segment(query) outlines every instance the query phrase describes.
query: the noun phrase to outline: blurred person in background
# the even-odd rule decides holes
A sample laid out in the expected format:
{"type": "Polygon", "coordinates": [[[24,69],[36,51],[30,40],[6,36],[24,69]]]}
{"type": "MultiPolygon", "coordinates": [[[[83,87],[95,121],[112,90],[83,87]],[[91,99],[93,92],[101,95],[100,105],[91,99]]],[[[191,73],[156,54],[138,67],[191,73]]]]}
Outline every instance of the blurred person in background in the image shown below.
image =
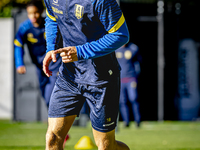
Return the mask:
{"type": "Polygon", "coordinates": [[[129,127],[130,119],[130,112],[131,114],[129,107],[131,105],[133,115],[136,123],[136,127],[138,127],[140,126],[141,118],[139,107],[138,98],[138,92],[137,87],[138,81],[138,77],[140,73],[141,54],[140,56],[139,51],[139,50],[138,46],[133,43],[129,42],[118,49],[116,51],[116,56],[121,67],[122,68],[121,73],[121,84],[120,103],[119,102],[120,112],[125,125],[125,127],[129,127]]]}
{"type": "MultiPolygon", "coordinates": [[[[21,23],[17,32],[15,36],[14,43],[14,50],[15,64],[17,72],[17,73],[21,74],[25,74],[26,72],[26,67],[23,60],[24,52],[24,45],[27,44],[28,49],[31,59],[33,63],[36,67],[36,72],[38,77],[40,90],[43,97],[45,101],[47,108],[49,108],[49,103],[51,94],[58,74],[60,65],[61,65],[61,58],[59,55],[57,58],[58,61],[55,63],[50,63],[49,67],[51,68],[52,72],[53,72],[51,78],[47,77],[43,71],[43,60],[46,54],[46,45],[45,28],[44,24],[45,22],[44,17],[43,19],[42,14],[44,10],[44,5],[42,0],[31,0],[31,1],[27,3],[26,9],[28,17],[28,19],[21,23]]],[[[66,139],[66,141],[69,137],[67,134],[66,139]]]]}

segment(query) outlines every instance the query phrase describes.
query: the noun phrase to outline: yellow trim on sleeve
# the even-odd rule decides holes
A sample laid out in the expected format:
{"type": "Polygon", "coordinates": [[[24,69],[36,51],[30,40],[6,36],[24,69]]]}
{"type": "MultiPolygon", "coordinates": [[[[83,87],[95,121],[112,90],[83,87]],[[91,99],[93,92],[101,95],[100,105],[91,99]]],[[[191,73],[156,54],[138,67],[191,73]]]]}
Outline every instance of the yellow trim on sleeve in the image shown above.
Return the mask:
{"type": "Polygon", "coordinates": [[[16,39],[15,38],[14,43],[15,45],[19,47],[22,47],[22,44],[16,39]]]}
{"type": "Polygon", "coordinates": [[[125,21],[125,19],[123,15],[123,13],[119,20],[108,32],[108,33],[112,33],[116,31],[122,26],[125,21]]]}
{"type": "Polygon", "coordinates": [[[46,8],[46,13],[49,18],[54,21],[56,21],[56,18],[49,14],[48,10],[46,8]]]}

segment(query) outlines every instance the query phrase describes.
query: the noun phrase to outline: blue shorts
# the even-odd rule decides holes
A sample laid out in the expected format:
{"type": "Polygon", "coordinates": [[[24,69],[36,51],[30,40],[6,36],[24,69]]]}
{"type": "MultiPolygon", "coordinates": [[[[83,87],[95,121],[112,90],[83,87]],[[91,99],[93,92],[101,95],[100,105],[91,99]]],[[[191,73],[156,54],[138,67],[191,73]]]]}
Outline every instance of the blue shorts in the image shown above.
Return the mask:
{"type": "Polygon", "coordinates": [[[72,82],[67,81],[63,77],[59,76],[58,77],[56,82],[51,97],[50,104],[48,114],[49,118],[53,118],[64,117],[72,115],[76,115],[78,116],[83,105],[86,100],[90,108],[90,118],[92,125],[93,128],[98,131],[103,132],[108,132],[114,129],[115,129],[119,110],[119,105],[120,83],[120,77],[113,77],[108,80],[98,84],[99,85],[93,85],[79,84],[72,82]]]}

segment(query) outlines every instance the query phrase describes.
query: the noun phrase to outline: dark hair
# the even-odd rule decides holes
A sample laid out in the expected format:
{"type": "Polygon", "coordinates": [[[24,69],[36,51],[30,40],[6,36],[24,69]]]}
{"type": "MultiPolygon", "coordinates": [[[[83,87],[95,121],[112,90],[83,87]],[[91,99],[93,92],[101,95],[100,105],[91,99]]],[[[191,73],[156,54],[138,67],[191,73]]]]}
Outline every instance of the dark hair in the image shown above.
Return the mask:
{"type": "Polygon", "coordinates": [[[38,8],[38,9],[43,11],[44,9],[44,5],[42,0],[32,0],[28,2],[26,6],[26,8],[30,6],[34,6],[38,8]]]}

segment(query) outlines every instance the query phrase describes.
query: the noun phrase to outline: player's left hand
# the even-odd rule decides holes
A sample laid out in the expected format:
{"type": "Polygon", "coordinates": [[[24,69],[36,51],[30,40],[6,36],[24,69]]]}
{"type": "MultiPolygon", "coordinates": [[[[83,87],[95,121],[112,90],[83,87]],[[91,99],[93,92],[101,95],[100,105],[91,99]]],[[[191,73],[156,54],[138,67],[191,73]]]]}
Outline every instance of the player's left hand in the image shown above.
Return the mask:
{"type": "Polygon", "coordinates": [[[52,76],[52,71],[49,70],[49,65],[52,60],[54,61],[52,62],[56,62],[57,60],[56,61],[56,57],[53,53],[53,49],[51,52],[50,50],[47,54],[46,52],[46,55],[43,61],[43,69],[44,73],[49,77],[52,76]]]}
{"type": "Polygon", "coordinates": [[[72,46],[73,47],[67,47],[61,48],[57,50],[56,50],[52,53],[55,55],[59,53],[60,53],[60,55],[62,58],[63,63],[67,63],[71,62],[78,61],[77,52],[76,47],[72,46]]]}

